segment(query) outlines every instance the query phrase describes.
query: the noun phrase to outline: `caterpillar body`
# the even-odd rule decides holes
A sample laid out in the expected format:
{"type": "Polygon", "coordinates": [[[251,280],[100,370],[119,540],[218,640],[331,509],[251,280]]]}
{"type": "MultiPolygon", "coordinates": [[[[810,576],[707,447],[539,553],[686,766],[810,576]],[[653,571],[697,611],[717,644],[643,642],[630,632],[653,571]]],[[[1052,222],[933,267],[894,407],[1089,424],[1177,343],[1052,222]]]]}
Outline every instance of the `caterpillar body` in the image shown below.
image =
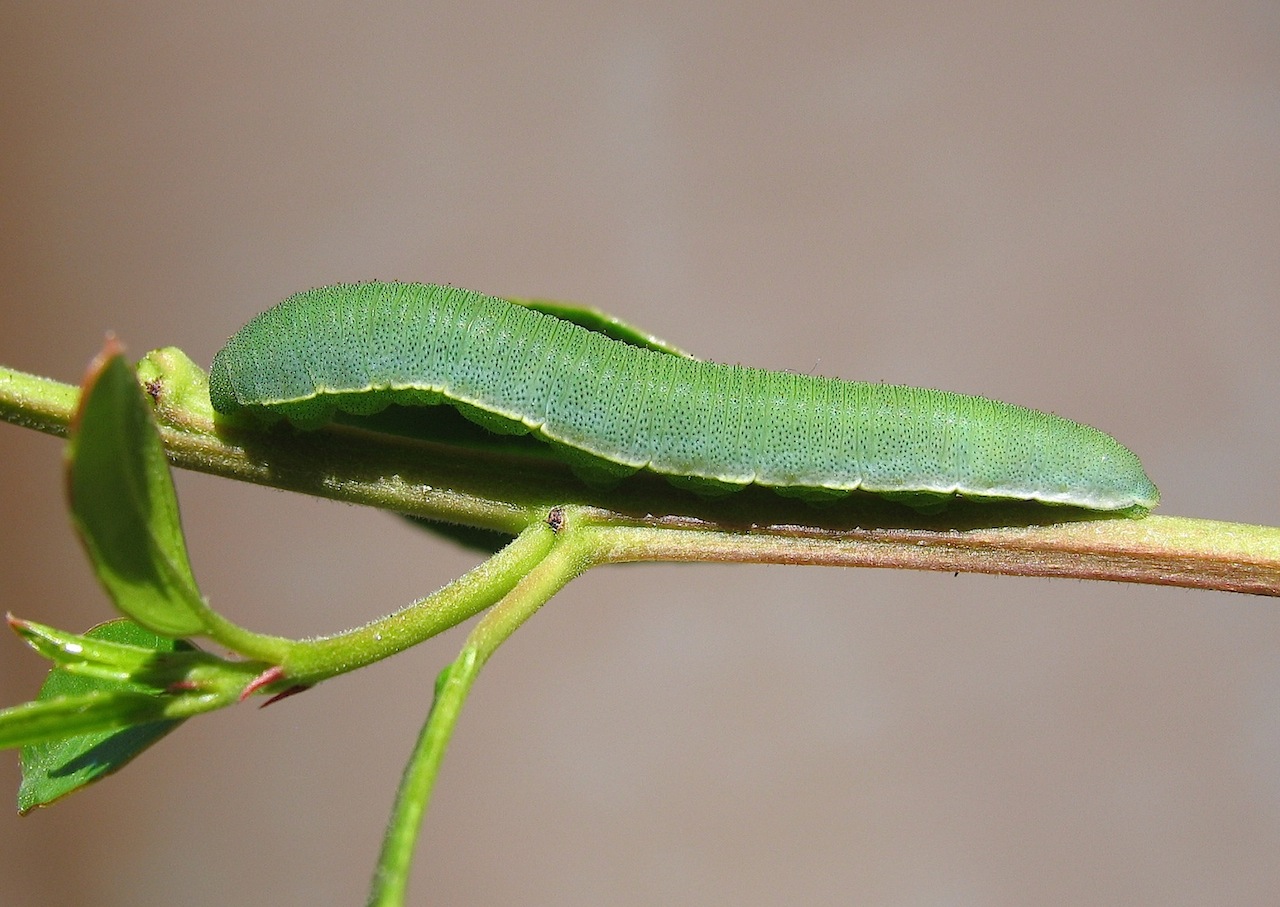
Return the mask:
{"type": "Polygon", "coordinates": [[[702,492],[725,492],[755,483],[785,494],[816,498],[870,491],[928,510],[955,496],[983,500],[1028,500],[1097,510],[1142,513],[1158,504],[1159,494],[1134,454],[1105,433],[1058,416],[981,397],[913,387],[858,382],[707,362],[617,340],[555,316],[467,290],[435,285],[372,282],[326,287],[296,294],[251,321],[216,355],[209,377],[213,408],[226,415],[247,411],[269,422],[284,418],[304,429],[323,425],[338,411],[370,415],[390,405],[452,405],[486,428],[501,433],[534,433],[589,480],[649,470],[702,492]]]}

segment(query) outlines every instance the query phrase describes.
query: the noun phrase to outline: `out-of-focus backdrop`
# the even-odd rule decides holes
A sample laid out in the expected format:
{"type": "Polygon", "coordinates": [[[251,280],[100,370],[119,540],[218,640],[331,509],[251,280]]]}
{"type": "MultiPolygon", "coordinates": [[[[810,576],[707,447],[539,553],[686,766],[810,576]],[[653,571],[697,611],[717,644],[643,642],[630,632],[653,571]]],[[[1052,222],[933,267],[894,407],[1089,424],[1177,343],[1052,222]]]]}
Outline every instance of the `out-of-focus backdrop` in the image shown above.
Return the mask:
{"type": "MultiPolygon", "coordinates": [[[[293,291],[325,283],[373,278],[448,282],[492,293],[560,298],[605,307],[708,358],[986,394],[1093,422],[1137,450],[1164,493],[1162,513],[1280,523],[1280,355],[1280,8],[1274,2],[1013,4],[607,4],[567,1],[374,7],[343,4],[4,4],[0,16],[0,363],[75,380],[109,328],[135,352],[177,344],[203,364],[241,323],[293,291]]],[[[501,650],[482,676],[449,752],[419,850],[414,904],[1274,904],[1280,902],[1280,614],[1274,601],[1162,588],[892,571],[651,565],[599,570],[573,583],[501,650]]],[[[462,643],[458,629],[416,650],[263,711],[246,706],[195,720],[106,783],[24,819],[0,813],[0,902],[7,904],[359,904],[401,767],[429,703],[433,676],[462,643]]],[[[215,604],[254,629],[296,635],[331,632],[396,608],[464,571],[475,559],[378,513],[183,473],[177,480],[197,573],[215,604]]],[[[67,525],[57,440],[0,424],[0,608],[80,630],[111,614],[67,525]]],[[[0,696],[10,705],[33,694],[45,665],[13,638],[0,638],[0,696]]],[[[17,789],[17,756],[0,753],[0,791],[17,789]]]]}

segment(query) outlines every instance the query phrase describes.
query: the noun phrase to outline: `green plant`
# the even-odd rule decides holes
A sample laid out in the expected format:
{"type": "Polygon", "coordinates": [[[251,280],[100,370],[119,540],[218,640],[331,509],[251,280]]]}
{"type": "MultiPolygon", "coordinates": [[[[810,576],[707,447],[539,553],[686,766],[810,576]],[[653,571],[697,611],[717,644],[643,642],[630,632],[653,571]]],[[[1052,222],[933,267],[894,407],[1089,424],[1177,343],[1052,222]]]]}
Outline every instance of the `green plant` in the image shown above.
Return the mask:
{"type": "Polygon", "coordinates": [[[450,439],[423,440],[364,428],[357,420],[300,435],[214,414],[205,373],[174,348],[152,352],[133,370],[110,340],[80,389],[0,367],[0,419],[69,438],[67,466],[72,516],[100,580],[124,618],[77,635],[11,616],[11,627],[55,666],[35,701],[0,712],[0,745],[23,748],[22,809],[38,807],[111,773],[189,717],[258,696],[281,697],[392,655],[482,612],[457,659],[438,675],[434,704],[406,768],[373,883],[370,904],[402,903],[414,841],[453,726],[478,672],[499,645],[563,585],[592,566],[632,561],[719,561],[886,566],[1143,582],[1280,595],[1280,529],[1151,515],[1139,520],[1019,501],[980,504],[956,501],[942,514],[918,513],[881,498],[860,495],[819,509],[754,488],[721,498],[700,498],[643,475],[606,489],[582,484],[563,463],[497,444],[462,448],[450,439]],[[202,598],[189,566],[168,465],[394,510],[440,530],[497,550],[489,560],[431,596],[364,626],[326,637],[303,640],[264,636],[229,622],[202,598]],[[208,639],[238,656],[223,658],[198,649],[187,638],[208,639]]]}

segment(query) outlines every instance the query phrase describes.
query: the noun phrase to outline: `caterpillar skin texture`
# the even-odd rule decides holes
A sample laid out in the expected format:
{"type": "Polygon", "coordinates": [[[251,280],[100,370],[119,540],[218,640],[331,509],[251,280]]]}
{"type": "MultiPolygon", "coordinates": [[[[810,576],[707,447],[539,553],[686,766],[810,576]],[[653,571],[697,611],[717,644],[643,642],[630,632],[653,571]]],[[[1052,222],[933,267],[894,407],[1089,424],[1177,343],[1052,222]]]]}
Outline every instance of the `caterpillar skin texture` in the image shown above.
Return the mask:
{"type": "Polygon", "coordinates": [[[210,370],[210,398],[218,413],[251,412],[268,421],[284,417],[303,429],[320,426],[338,409],[355,414],[374,413],[389,405],[449,403],[492,431],[534,432],[588,478],[647,469],[703,491],[733,490],[754,483],[802,497],[840,496],[859,489],[926,506],[956,495],[979,499],[1028,500],[1106,511],[1154,508],[1160,496],[1135,455],[1107,434],[1057,416],[985,398],[911,387],[856,382],[698,361],[630,345],[548,315],[464,289],[420,284],[367,283],[326,287],[296,294],[248,323],[217,355],[210,370]]]}

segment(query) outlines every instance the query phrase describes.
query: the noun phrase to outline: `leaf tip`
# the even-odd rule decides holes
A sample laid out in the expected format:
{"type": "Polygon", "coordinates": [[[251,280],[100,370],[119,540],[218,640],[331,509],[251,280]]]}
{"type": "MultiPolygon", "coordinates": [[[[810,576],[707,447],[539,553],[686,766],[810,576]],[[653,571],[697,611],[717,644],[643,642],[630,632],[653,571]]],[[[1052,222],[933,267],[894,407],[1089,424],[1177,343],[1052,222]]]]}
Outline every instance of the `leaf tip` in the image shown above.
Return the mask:
{"type": "Polygon", "coordinates": [[[10,629],[21,638],[29,643],[33,633],[33,628],[29,621],[15,617],[12,613],[7,612],[5,616],[6,621],[10,629]]]}
{"type": "Polygon", "coordinates": [[[88,364],[82,383],[82,390],[86,390],[94,383],[105,367],[112,359],[123,356],[126,348],[113,332],[108,331],[105,335],[102,348],[88,364]]]}

